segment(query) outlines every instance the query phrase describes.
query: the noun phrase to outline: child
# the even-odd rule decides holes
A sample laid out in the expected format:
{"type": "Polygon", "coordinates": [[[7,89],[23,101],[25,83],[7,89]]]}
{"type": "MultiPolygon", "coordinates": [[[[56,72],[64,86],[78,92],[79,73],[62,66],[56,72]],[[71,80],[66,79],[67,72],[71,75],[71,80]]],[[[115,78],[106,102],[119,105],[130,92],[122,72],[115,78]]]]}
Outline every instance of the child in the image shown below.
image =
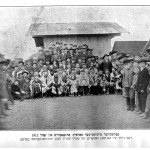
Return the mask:
{"type": "Polygon", "coordinates": [[[130,97],[130,91],[133,79],[133,68],[132,68],[130,63],[131,61],[131,59],[126,59],[123,61],[124,65],[123,76],[123,81],[122,81],[124,89],[124,95],[126,99],[127,106],[127,110],[130,110],[131,108],[132,99],[130,97]]]}
{"type": "Polygon", "coordinates": [[[78,91],[80,95],[87,95],[89,90],[88,85],[89,87],[89,79],[87,75],[84,71],[85,70],[81,70],[80,75],[79,83],[79,87],[78,90],[80,91],[78,91]]]}
{"type": "Polygon", "coordinates": [[[72,75],[70,79],[70,86],[71,84],[70,91],[72,95],[73,93],[73,96],[77,96],[78,95],[77,90],[77,88],[78,82],[75,75],[72,75]]]}
{"type": "Polygon", "coordinates": [[[116,94],[122,95],[122,77],[121,73],[116,70],[115,72],[116,76],[116,94]]]}
{"type": "Polygon", "coordinates": [[[102,69],[101,71],[100,69],[97,80],[98,86],[98,94],[104,94],[104,87],[105,89],[104,82],[104,77],[102,69]]]}
{"type": "Polygon", "coordinates": [[[132,92],[133,96],[132,94],[133,101],[132,108],[130,109],[134,110],[134,106],[138,107],[138,94],[136,90],[136,86],[138,77],[138,72],[139,74],[140,68],[139,67],[135,67],[133,71],[134,71],[133,81],[131,86],[133,93],[132,92]]]}
{"type": "Polygon", "coordinates": [[[38,72],[35,72],[34,75],[34,79],[31,83],[31,95],[33,98],[37,98],[42,97],[42,82],[39,78],[39,76],[38,72]]]}
{"type": "Polygon", "coordinates": [[[69,96],[69,82],[67,76],[68,75],[64,72],[62,73],[61,82],[60,80],[62,94],[64,96],[69,96]]]}
{"type": "Polygon", "coordinates": [[[105,83],[105,89],[106,89],[105,93],[108,94],[109,94],[110,90],[110,74],[109,69],[105,69],[105,75],[104,73],[105,83]]]}
{"type": "Polygon", "coordinates": [[[23,90],[25,93],[24,98],[29,99],[30,97],[31,92],[30,89],[30,80],[31,79],[27,78],[26,77],[25,82],[23,85],[23,90]]]}
{"type": "Polygon", "coordinates": [[[76,63],[76,66],[75,71],[77,75],[80,75],[80,67],[79,63],[76,63]]]}
{"type": "Polygon", "coordinates": [[[97,79],[97,76],[94,71],[94,68],[91,68],[90,71],[89,86],[90,90],[90,94],[93,95],[97,95],[98,94],[97,89],[97,81],[96,83],[97,79]]]}
{"type": "Polygon", "coordinates": [[[115,73],[116,69],[114,68],[112,68],[112,71],[110,75],[110,92],[109,90],[110,94],[115,94],[116,84],[116,71],[115,73]]]}

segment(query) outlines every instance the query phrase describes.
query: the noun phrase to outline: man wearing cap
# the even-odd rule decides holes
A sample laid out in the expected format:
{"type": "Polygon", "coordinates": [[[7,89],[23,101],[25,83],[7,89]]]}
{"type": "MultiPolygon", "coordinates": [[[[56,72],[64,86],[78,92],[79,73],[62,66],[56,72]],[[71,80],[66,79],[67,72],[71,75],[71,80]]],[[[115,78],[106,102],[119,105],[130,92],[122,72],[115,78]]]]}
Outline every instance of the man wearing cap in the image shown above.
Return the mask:
{"type": "Polygon", "coordinates": [[[45,58],[44,51],[45,50],[41,49],[39,51],[38,61],[41,60],[45,61],[45,58]]]}
{"type": "Polygon", "coordinates": [[[123,76],[122,85],[123,83],[124,93],[126,95],[124,95],[126,99],[127,106],[127,110],[129,110],[133,111],[134,109],[134,103],[133,99],[131,99],[130,95],[131,87],[133,79],[133,75],[134,75],[133,71],[133,67],[132,69],[130,62],[133,60],[129,59],[126,59],[122,62],[124,63],[123,76]]]}
{"type": "Polygon", "coordinates": [[[62,49],[60,55],[59,55],[61,60],[66,60],[67,56],[67,55],[64,51],[64,49],[62,49]]]}
{"type": "Polygon", "coordinates": [[[45,54],[45,63],[47,61],[51,62],[51,56],[48,49],[47,51],[46,49],[45,54]]]}
{"type": "Polygon", "coordinates": [[[138,75],[137,86],[136,91],[137,89],[138,94],[139,106],[139,110],[138,114],[141,114],[145,112],[146,103],[147,95],[147,88],[149,83],[149,79],[150,79],[149,73],[146,67],[146,61],[148,60],[144,59],[140,59],[142,60],[139,60],[139,65],[141,70],[138,75]]]}

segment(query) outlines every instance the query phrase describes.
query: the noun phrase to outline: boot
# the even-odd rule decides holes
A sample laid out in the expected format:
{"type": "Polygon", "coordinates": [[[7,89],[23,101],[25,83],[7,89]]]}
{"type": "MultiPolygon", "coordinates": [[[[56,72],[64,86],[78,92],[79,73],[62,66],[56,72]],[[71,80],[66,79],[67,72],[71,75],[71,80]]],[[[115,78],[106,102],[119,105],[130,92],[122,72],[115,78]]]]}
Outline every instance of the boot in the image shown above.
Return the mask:
{"type": "Polygon", "coordinates": [[[13,109],[9,107],[7,102],[6,104],[5,102],[5,109],[7,110],[11,110],[13,109]]]}
{"type": "Polygon", "coordinates": [[[135,101],[134,97],[132,100],[131,98],[131,104],[130,102],[131,107],[131,111],[134,111],[135,101]]]}
{"type": "Polygon", "coordinates": [[[130,98],[128,96],[126,99],[127,106],[127,110],[130,110],[131,109],[130,102],[130,98]]]}
{"type": "Polygon", "coordinates": [[[149,117],[149,111],[144,113],[145,114],[143,118],[144,119],[150,118],[149,117]]]}

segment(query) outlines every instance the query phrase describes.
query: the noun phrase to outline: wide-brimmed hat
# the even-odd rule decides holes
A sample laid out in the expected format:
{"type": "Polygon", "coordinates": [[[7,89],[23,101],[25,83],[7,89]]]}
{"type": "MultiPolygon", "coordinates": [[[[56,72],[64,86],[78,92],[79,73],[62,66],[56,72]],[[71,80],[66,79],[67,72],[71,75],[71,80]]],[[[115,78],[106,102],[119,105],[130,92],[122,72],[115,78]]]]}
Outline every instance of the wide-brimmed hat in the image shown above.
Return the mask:
{"type": "Polygon", "coordinates": [[[8,65],[10,61],[9,60],[4,58],[0,58],[0,64],[3,64],[8,65]]]}
{"type": "Polygon", "coordinates": [[[123,63],[128,63],[134,61],[134,59],[127,58],[123,60],[123,63]]]}
{"type": "Polygon", "coordinates": [[[138,63],[145,62],[149,62],[149,59],[145,58],[140,58],[142,59],[138,60],[138,63]]]}

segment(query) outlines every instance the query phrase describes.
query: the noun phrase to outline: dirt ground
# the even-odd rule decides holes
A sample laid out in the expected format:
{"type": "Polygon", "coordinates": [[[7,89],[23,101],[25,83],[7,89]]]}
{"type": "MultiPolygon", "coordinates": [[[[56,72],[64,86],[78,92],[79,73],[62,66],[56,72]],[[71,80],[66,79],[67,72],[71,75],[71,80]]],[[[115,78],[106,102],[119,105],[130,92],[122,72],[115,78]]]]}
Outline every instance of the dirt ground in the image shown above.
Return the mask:
{"type": "Polygon", "coordinates": [[[1,130],[42,130],[65,129],[150,129],[150,123],[146,123],[144,119],[140,118],[135,112],[127,111],[126,106],[125,99],[122,98],[122,96],[114,95],[105,95],[101,96],[93,96],[71,97],[66,97],[50,98],[44,99],[24,100],[23,102],[15,101],[15,105],[12,106],[13,110],[7,111],[8,115],[7,118],[2,118],[0,121],[1,130]]]}

